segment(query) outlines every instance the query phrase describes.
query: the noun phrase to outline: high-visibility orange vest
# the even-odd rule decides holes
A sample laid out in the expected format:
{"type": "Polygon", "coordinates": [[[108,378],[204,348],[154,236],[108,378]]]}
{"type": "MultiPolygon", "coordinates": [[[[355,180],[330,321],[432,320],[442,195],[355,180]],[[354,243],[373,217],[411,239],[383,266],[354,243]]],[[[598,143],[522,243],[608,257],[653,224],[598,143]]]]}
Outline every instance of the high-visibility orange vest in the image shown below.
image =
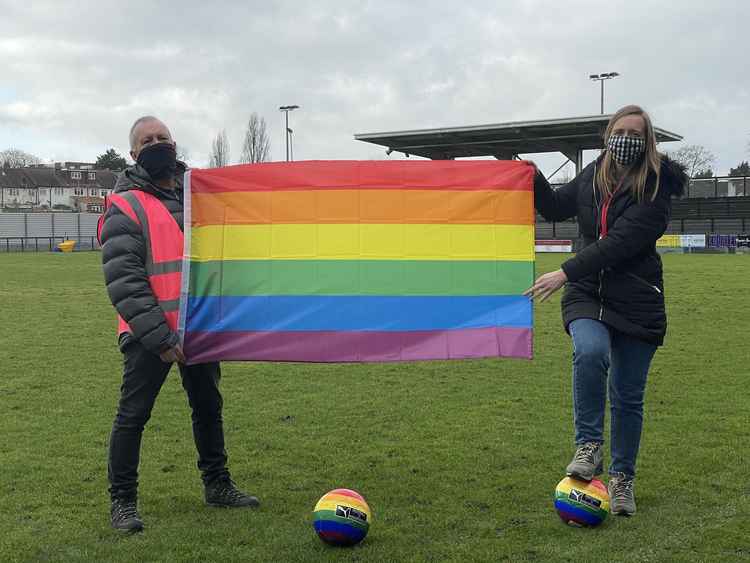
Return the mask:
{"type": "MultiPolygon", "coordinates": [[[[126,215],[141,227],[146,243],[146,271],[151,288],[160,306],[163,310],[168,324],[173,331],[177,332],[184,235],[178,224],[161,200],[154,196],[140,190],[132,190],[106,197],[105,212],[111,205],[115,205],[126,215]]],[[[118,334],[131,331],[127,323],[118,314],[118,334]]],[[[104,215],[101,216],[98,227],[98,234],[100,239],[104,215]]]]}

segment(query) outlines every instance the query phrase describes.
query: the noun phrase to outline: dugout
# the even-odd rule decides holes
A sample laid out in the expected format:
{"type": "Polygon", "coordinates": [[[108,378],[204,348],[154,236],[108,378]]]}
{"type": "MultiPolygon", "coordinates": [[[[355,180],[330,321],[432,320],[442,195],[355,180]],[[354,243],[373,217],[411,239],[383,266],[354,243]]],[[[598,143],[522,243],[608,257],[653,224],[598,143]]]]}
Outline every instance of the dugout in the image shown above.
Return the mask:
{"type": "MultiPolygon", "coordinates": [[[[577,174],[583,167],[583,151],[603,148],[602,135],[612,114],[543,120],[510,122],[494,124],[388,132],[354,134],[355,140],[381,145],[386,148],[386,154],[400,152],[408,156],[413,155],[433,159],[451,159],[471,157],[490,157],[507,160],[516,158],[523,154],[560,152],[575,165],[577,174]]],[[[682,136],[655,126],[657,142],[681,141],[682,136]]]]}

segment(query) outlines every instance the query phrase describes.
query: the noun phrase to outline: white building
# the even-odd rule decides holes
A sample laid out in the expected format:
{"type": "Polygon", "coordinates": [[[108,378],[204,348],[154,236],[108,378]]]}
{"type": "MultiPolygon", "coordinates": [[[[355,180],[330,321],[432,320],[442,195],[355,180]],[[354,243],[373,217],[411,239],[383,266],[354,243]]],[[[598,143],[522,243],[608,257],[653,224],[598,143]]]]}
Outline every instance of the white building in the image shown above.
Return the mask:
{"type": "Polygon", "coordinates": [[[103,211],[104,197],[112,192],[118,172],[107,170],[98,170],[90,163],[66,162],[48,166],[40,165],[18,168],[0,168],[0,211],[60,211],[99,212],[103,211]]]}

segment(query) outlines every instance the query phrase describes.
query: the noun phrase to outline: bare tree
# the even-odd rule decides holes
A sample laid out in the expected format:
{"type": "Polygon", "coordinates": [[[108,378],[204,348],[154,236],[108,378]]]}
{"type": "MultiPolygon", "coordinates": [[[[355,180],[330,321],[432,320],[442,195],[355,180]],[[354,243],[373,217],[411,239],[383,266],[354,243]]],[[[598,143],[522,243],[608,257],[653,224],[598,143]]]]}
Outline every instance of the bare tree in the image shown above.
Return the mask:
{"type": "Polygon", "coordinates": [[[688,175],[691,179],[699,172],[711,169],[716,157],[707,149],[700,145],[686,145],[675,151],[667,153],[672,159],[685,166],[688,175]]]}
{"type": "Polygon", "coordinates": [[[177,160],[184,162],[185,164],[189,164],[191,157],[189,149],[183,145],[177,144],[176,150],[177,154],[177,160]]]}
{"type": "Polygon", "coordinates": [[[259,117],[256,113],[252,113],[248,122],[243,144],[242,153],[240,160],[241,163],[254,163],[265,162],[270,159],[270,141],[267,132],[265,118],[259,117]]]}
{"type": "Polygon", "coordinates": [[[230,157],[229,156],[230,148],[228,139],[225,130],[218,133],[212,142],[210,157],[209,167],[214,168],[226,166],[229,164],[230,157]]]}
{"type": "Polygon", "coordinates": [[[14,168],[32,165],[35,164],[39,164],[43,161],[34,155],[30,154],[18,149],[13,148],[9,148],[0,152],[0,166],[8,168],[14,168]]]}

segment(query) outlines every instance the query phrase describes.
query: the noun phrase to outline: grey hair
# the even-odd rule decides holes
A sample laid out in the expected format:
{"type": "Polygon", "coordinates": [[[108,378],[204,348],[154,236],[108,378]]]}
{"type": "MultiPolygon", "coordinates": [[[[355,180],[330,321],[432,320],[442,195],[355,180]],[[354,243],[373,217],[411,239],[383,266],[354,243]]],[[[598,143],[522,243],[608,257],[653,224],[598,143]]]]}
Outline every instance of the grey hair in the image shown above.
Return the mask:
{"type": "MultiPolygon", "coordinates": [[[[162,121],[154,116],[150,115],[146,115],[139,118],[134,122],[130,130],[129,137],[129,141],[131,150],[135,150],[136,146],[137,139],[135,136],[135,131],[138,125],[145,122],[152,121],[162,121]]],[[[171,137],[171,131],[170,134],[171,137]]]]}

